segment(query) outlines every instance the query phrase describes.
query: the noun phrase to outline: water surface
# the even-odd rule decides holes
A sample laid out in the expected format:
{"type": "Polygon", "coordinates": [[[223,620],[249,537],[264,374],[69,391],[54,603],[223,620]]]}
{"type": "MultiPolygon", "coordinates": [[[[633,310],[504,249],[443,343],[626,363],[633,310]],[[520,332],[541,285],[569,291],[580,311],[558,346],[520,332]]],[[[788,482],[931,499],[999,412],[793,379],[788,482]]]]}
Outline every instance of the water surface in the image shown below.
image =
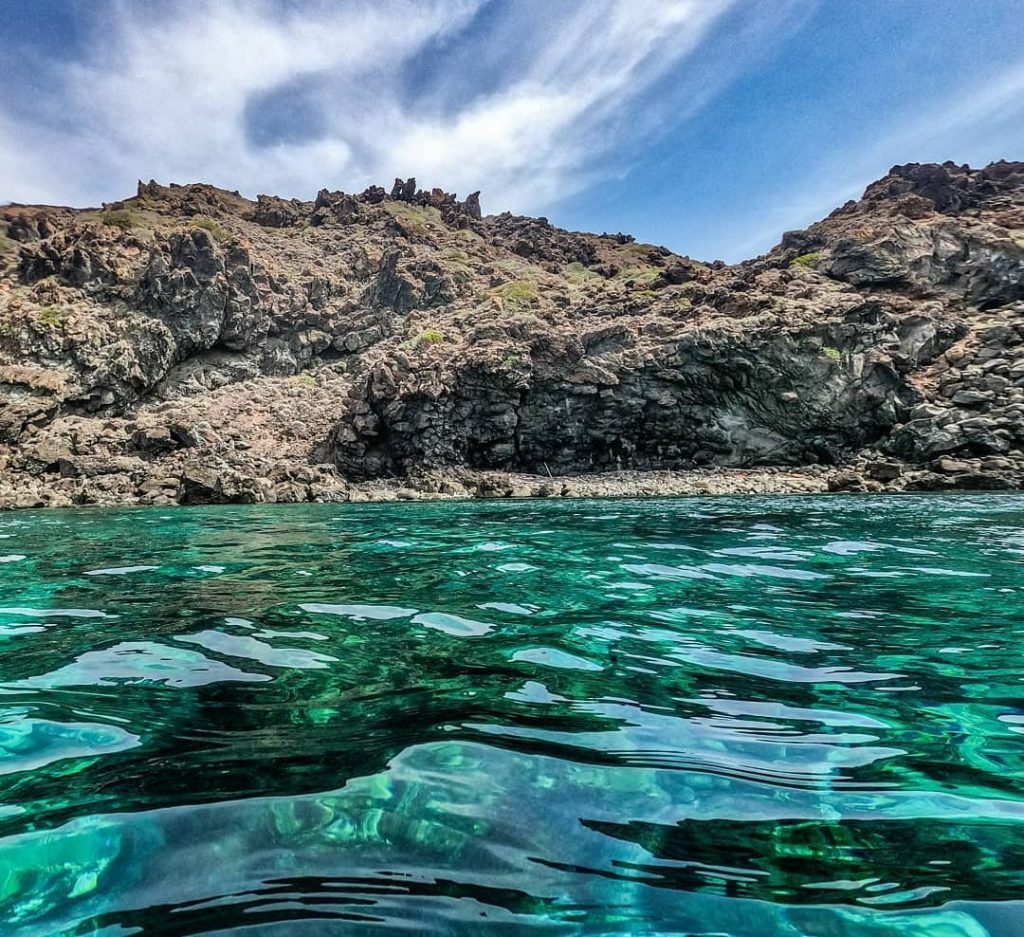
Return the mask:
{"type": "Polygon", "coordinates": [[[992,495],[261,507],[25,513],[0,516],[0,930],[4,935],[251,934],[572,934],[998,937],[1024,935],[1024,497],[992,495]]]}

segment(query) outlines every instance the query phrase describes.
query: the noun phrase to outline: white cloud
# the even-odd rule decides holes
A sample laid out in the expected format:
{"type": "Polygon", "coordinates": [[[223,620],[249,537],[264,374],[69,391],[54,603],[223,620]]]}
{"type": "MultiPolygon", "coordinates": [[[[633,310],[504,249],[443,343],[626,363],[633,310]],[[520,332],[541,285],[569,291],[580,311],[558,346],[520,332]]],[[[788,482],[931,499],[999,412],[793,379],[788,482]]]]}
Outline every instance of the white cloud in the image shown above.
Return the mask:
{"type": "MultiPolygon", "coordinates": [[[[206,181],[240,190],[310,197],[323,185],[357,191],[371,182],[386,183],[394,176],[415,173],[422,183],[461,191],[484,188],[487,210],[535,211],[595,180],[600,157],[650,132],[653,121],[645,95],[693,54],[736,0],[598,0],[561,9],[557,16],[525,15],[526,3],[506,7],[505,28],[486,40],[467,28],[486,0],[443,0],[286,4],[264,0],[178,3],[158,8],[117,0],[85,59],[58,69],[56,99],[41,102],[33,120],[0,111],[0,199],[93,204],[127,195],[138,177],[180,182],[206,181]],[[306,79],[312,83],[308,95],[324,122],[316,138],[259,145],[246,130],[261,97],[306,79]],[[433,96],[406,75],[430,56],[428,69],[444,72],[443,43],[514,42],[518,55],[506,59],[498,81],[479,93],[473,68],[435,83],[433,96]]],[[[707,98],[705,94],[689,101],[691,111],[707,98]]]]}
{"type": "Polygon", "coordinates": [[[510,84],[440,122],[429,118],[413,122],[394,142],[382,163],[398,171],[405,154],[415,154],[415,164],[426,177],[452,177],[475,189],[486,180],[488,197],[500,204],[514,205],[520,210],[537,210],[589,183],[595,155],[604,154],[615,141],[606,134],[609,126],[626,109],[637,104],[657,81],[694,51],[713,25],[730,6],[730,0],[632,0],[629,4],[605,0],[582,7],[524,66],[521,74],[510,84]]]}
{"type": "MultiPolygon", "coordinates": [[[[0,142],[0,197],[23,199],[47,186],[55,198],[73,201],[119,197],[138,175],[176,181],[209,181],[230,186],[307,195],[327,179],[342,176],[352,168],[352,147],[344,136],[333,135],[307,144],[257,147],[246,136],[246,108],[254,96],[306,75],[330,74],[336,83],[355,85],[381,71],[382,53],[392,67],[399,66],[435,37],[464,25],[478,6],[477,0],[421,2],[395,0],[386,6],[357,2],[280,8],[268,2],[227,1],[219,3],[181,3],[157,13],[150,7],[118,2],[89,59],[63,68],[59,74],[61,111],[72,119],[60,132],[21,123],[0,142]]],[[[359,111],[361,103],[340,98],[336,110],[359,111]]],[[[387,96],[386,76],[381,75],[381,92],[387,96]]]]}

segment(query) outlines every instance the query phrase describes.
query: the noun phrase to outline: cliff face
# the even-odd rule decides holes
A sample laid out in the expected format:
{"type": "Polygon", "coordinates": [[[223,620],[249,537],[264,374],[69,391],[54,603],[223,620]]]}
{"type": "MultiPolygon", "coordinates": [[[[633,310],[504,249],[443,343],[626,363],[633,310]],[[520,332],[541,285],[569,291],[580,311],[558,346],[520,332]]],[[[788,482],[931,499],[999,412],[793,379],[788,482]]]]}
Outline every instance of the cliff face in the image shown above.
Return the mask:
{"type": "MultiPolygon", "coordinates": [[[[788,233],[770,254],[735,266],[703,264],[625,236],[566,233],[542,219],[482,215],[477,193],[462,201],[440,190],[418,191],[414,179],[355,195],[322,191],[313,203],[259,196],[256,202],[208,186],[140,184],[137,197],[96,210],[17,206],[0,209],[0,504],[334,499],[347,497],[350,481],[396,476],[419,477],[454,467],[551,475],[621,469],[886,463],[869,471],[891,487],[1020,487],[1024,460],[1024,163],[995,163],[979,171],[947,164],[898,166],[854,201],[804,231],[788,233]]],[[[832,487],[860,485],[854,476],[832,487]]]]}

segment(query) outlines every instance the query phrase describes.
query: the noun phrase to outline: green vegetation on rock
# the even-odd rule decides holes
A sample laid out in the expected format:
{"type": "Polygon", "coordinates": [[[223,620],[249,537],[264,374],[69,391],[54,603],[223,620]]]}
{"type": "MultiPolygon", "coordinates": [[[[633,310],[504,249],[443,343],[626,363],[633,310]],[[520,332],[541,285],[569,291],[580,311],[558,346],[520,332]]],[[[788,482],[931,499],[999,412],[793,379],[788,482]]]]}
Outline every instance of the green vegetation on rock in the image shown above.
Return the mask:
{"type": "Polygon", "coordinates": [[[796,257],[790,262],[790,266],[803,266],[805,267],[812,266],[819,256],[819,252],[807,252],[796,257]]]}
{"type": "Polygon", "coordinates": [[[599,274],[585,266],[582,262],[576,261],[565,266],[564,270],[566,278],[571,282],[578,283],[600,278],[599,274]]]}
{"type": "Polygon", "coordinates": [[[436,345],[444,342],[445,338],[443,334],[439,329],[433,327],[428,327],[417,336],[416,344],[436,345]]]}
{"type": "Polygon", "coordinates": [[[490,292],[493,298],[504,311],[515,311],[523,309],[533,304],[539,298],[534,284],[521,280],[503,284],[494,288],[490,292]]]}
{"type": "Polygon", "coordinates": [[[103,225],[119,228],[123,230],[128,230],[137,226],[140,222],[138,214],[130,209],[108,209],[98,214],[98,219],[103,225]]]}
{"type": "Polygon", "coordinates": [[[223,228],[215,219],[208,217],[199,217],[193,221],[195,227],[205,230],[218,242],[225,242],[231,238],[230,233],[223,228]]]}
{"type": "Polygon", "coordinates": [[[55,305],[49,305],[41,310],[39,314],[39,321],[43,324],[51,328],[59,325],[63,320],[63,312],[59,306],[55,305]]]}
{"type": "Polygon", "coordinates": [[[384,202],[384,209],[395,218],[396,222],[409,233],[421,237],[426,236],[432,227],[439,226],[441,222],[440,212],[436,208],[429,206],[416,205],[399,201],[384,202]]]}
{"type": "Polygon", "coordinates": [[[470,258],[466,251],[459,249],[451,249],[446,251],[442,254],[442,258],[447,264],[460,267],[467,267],[470,263],[470,258]]]}

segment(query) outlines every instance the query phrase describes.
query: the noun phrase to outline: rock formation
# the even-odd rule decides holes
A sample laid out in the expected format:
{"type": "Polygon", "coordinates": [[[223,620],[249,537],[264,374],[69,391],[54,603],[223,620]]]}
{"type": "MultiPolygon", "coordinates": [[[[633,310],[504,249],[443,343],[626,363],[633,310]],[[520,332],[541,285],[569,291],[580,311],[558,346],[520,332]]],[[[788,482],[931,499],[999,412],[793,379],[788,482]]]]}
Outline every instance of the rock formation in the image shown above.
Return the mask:
{"type": "Polygon", "coordinates": [[[0,208],[0,505],[346,499],[366,490],[501,493],[563,493],[571,487],[549,477],[626,470],[710,473],[767,466],[794,468],[837,490],[1023,487],[1024,477],[1024,164],[1000,162],[979,170],[953,164],[897,166],[863,195],[757,259],[732,266],[701,263],[625,236],[563,232],[544,219],[481,214],[478,192],[461,201],[440,189],[419,190],[413,178],[353,195],[322,190],[312,202],[261,195],[254,202],[211,186],[140,183],[136,197],[90,210],[18,205],[0,208]],[[523,490],[509,472],[544,476],[523,490]]]}

